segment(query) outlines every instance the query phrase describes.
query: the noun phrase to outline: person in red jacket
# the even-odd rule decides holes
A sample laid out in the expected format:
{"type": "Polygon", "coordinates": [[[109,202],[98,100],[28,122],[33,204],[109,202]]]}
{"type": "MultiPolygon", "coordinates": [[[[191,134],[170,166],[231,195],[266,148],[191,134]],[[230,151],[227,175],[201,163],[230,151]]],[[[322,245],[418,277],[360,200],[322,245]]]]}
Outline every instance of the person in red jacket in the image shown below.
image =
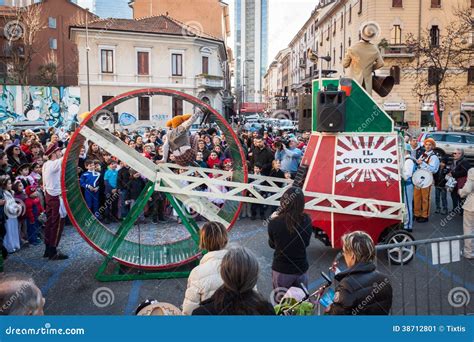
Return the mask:
{"type": "Polygon", "coordinates": [[[209,159],[208,157],[207,164],[208,168],[209,168],[213,169],[215,165],[220,165],[221,161],[218,156],[217,152],[213,151],[210,154],[209,159]]]}
{"type": "Polygon", "coordinates": [[[25,200],[26,213],[27,223],[27,232],[28,240],[30,244],[37,245],[41,243],[41,241],[39,238],[39,228],[40,226],[39,217],[44,211],[38,196],[37,188],[33,186],[27,186],[25,191],[27,196],[25,200]]]}

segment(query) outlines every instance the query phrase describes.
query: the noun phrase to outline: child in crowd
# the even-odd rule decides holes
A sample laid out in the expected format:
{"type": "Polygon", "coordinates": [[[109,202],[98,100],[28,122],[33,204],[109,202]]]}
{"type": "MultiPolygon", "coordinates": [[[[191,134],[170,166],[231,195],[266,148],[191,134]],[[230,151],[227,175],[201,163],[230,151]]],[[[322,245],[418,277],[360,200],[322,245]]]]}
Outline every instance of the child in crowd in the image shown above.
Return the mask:
{"type": "Polygon", "coordinates": [[[17,217],[20,234],[20,240],[22,246],[28,243],[27,236],[27,231],[24,208],[24,204],[27,197],[24,189],[23,183],[18,180],[13,183],[12,188],[13,193],[15,200],[22,208],[21,212],[17,217]]]}
{"type": "Polygon", "coordinates": [[[117,205],[118,201],[117,190],[117,186],[118,172],[117,167],[118,165],[116,160],[111,160],[107,170],[104,175],[105,189],[106,198],[105,209],[105,218],[104,223],[110,223],[110,219],[117,220],[117,205]]]}
{"type": "Polygon", "coordinates": [[[17,170],[17,176],[14,181],[20,181],[23,185],[24,189],[25,188],[30,185],[34,185],[35,184],[35,180],[34,179],[30,174],[30,165],[28,164],[22,164],[17,170]]]}
{"type": "MultiPolygon", "coordinates": [[[[127,201],[126,202],[127,205],[129,205],[129,209],[130,211],[133,207],[136,201],[145,187],[146,184],[144,179],[143,179],[138,171],[132,170],[131,172],[132,176],[130,180],[130,182],[127,201]]],[[[143,211],[139,218],[138,222],[140,223],[144,223],[144,216],[143,211]]]]}
{"type": "MultiPolygon", "coordinates": [[[[87,206],[93,212],[96,217],[99,217],[99,183],[100,172],[96,172],[96,164],[91,160],[85,160],[85,166],[87,171],[82,174],[80,178],[80,184],[83,189],[84,187],[84,194],[87,206]]],[[[99,165],[100,168],[100,162],[99,165]]]]}
{"type": "Polygon", "coordinates": [[[204,168],[207,168],[207,164],[203,159],[203,152],[197,152],[196,157],[195,164],[196,162],[197,166],[204,168]]]}
{"type": "MultiPolygon", "coordinates": [[[[265,219],[265,214],[266,206],[263,204],[252,203],[250,207],[251,207],[251,220],[256,220],[257,212],[259,213],[261,221],[265,219]]],[[[258,163],[254,165],[254,174],[257,175],[262,175],[262,166],[258,163]]],[[[265,193],[261,191],[257,191],[264,197],[265,197],[265,193]]]]}
{"type": "Polygon", "coordinates": [[[33,245],[37,245],[41,243],[39,236],[40,224],[39,219],[40,215],[44,213],[44,210],[39,199],[38,195],[37,188],[33,186],[28,186],[26,189],[26,193],[27,197],[25,200],[26,214],[27,220],[27,235],[29,243],[33,245]]]}
{"type": "Polygon", "coordinates": [[[120,196],[119,201],[120,205],[119,206],[119,210],[118,217],[123,220],[128,214],[128,208],[126,202],[128,198],[128,194],[131,175],[130,174],[130,167],[124,162],[120,162],[120,169],[118,170],[117,181],[117,188],[120,196]]]}
{"type": "Polygon", "coordinates": [[[41,182],[42,176],[42,164],[44,163],[38,161],[38,162],[33,163],[31,167],[31,171],[30,175],[33,179],[34,181],[33,186],[35,186],[37,187],[42,184],[42,180],[41,182]]]}
{"type": "Polygon", "coordinates": [[[212,151],[207,161],[207,167],[213,169],[215,165],[219,165],[221,162],[218,155],[216,151],[212,151]]]}
{"type": "Polygon", "coordinates": [[[440,165],[438,171],[434,176],[435,190],[435,200],[436,208],[435,213],[440,213],[446,215],[448,211],[447,207],[448,207],[447,201],[446,176],[451,170],[447,167],[447,157],[440,160],[440,165]]]}
{"type": "Polygon", "coordinates": [[[20,242],[19,229],[17,217],[21,212],[21,208],[16,202],[13,196],[12,189],[12,183],[10,177],[3,177],[1,183],[5,202],[4,207],[4,211],[6,215],[6,220],[5,224],[6,234],[4,240],[4,246],[9,253],[14,253],[20,249],[20,242]]]}

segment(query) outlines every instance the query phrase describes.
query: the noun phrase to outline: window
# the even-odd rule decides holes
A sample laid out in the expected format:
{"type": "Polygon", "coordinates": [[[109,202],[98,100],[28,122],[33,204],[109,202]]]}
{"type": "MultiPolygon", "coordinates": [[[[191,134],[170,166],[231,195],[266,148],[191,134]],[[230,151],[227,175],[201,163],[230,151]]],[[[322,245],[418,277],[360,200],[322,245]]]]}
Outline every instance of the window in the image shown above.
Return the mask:
{"type": "MultiPolygon", "coordinates": [[[[469,135],[465,135],[465,139],[467,144],[474,144],[474,136],[469,135]]],[[[470,126],[472,127],[471,121],[472,123],[472,113],[471,115],[470,126]]]]}
{"type": "Polygon", "coordinates": [[[400,25],[394,25],[391,32],[391,43],[396,45],[400,45],[401,43],[401,37],[402,33],[400,25]]]}
{"type": "Polygon", "coordinates": [[[421,114],[421,124],[420,122],[421,127],[425,127],[429,126],[433,127],[435,126],[434,117],[432,114],[434,112],[430,111],[422,111],[421,114]]]}
{"type": "Polygon", "coordinates": [[[340,25],[341,29],[343,29],[344,25],[344,12],[341,12],[341,27],[340,25]]]}
{"type": "Polygon", "coordinates": [[[351,39],[349,36],[348,42],[348,46],[351,47],[351,39]]]}
{"type": "Polygon", "coordinates": [[[404,121],[404,111],[387,111],[387,114],[394,120],[397,125],[401,125],[404,121]]]}
{"type": "Polygon", "coordinates": [[[363,4],[363,0],[359,0],[359,9],[358,14],[360,15],[362,14],[363,4]]]}
{"type": "Polygon", "coordinates": [[[441,6],[441,0],[431,0],[431,8],[440,8],[441,6]]]}
{"type": "Polygon", "coordinates": [[[305,33],[304,36],[304,42],[308,41],[307,40],[307,33],[305,33]]]}
{"type": "Polygon", "coordinates": [[[209,74],[209,57],[205,56],[203,56],[202,59],[202,73],[205,74],[209,74]]]}
{"type": "Polygon", "coordinates": [[[334,37],[336,33],[336,25],[337,27],[336,19],[334,19],[333,35],[334,37]]]}
{"type": "Polygon", "coordinates": [[[340,47],[340,60],[342,60],[343,56],[343,45],[341,42],[340,47]]]}
{"type": "Polygon", "coordinates": [[[428,72],[428,85],[430,86],[437,85],[435,84],[439,83],[439,72],[437,68],[432,66],[433,67],[429,67],[428,72]]]}
{"type": "Polygon", "coordinates": [[[52,17],[49,17],[48,20],[48,27],[54,29],[56,29],[57,25],[56,24],[56,18],[52,17]]]}
{"type": "Polygon", "coordinates": [[[333,65],[335,65],[336,54],[336,50],[337,49],[333,48],[333,54],[332,58],[333,62],[333,65]]]}
{"type": "Polygon", "coordinates": [[[138,51],[137,54],[137,69],[138,75],[149,75],[149,52],[143,51],[138,51]]]}
{"type": "Polygon", "coordinates": [[[403,7],[403,1],[401,0],[392,0],[392,7],[399,7],[399,8],[403,7]]]}
{"type": "Polygon", "coordinates": [[[430,40],[431,46],[439,46],[439,41],[440,35],[439,28],[437,25],[433,25],[430,30],[430,40]]]}
{"type": "Polygon", "coordinates": [[[445,137],[445,141],[448,143],[463,143],[463,140],[462,135],[454,134],[447,134],[445,137]]]}
{"type": "MultiPolygon", "coordinates": [[[[114,97],[115,96],[103,95],[102,98],[102,103],[104,103],[108,101],[114,97]]],[[[115,112],[115,107],[111,108],[107,108],[107,109],[113,111],[111,112],[115,112]]],[[[114,121],[117,122],[118,122],[118,120],[114,121]]]]}
{"type": "Polygon", "coordinates": [[[183,75],[182,66],[182,54],[172,54],[172,76],[181,76],[183,75]]]}
{"type": "Polygon", "coordinates": [[[182,115],[183,113],[183,101],[182,99],[174,98],[172,100],[172,113],[173,117],[178,115],[182,115]]]}
{"type": "Polygon", "coordinates": [[[348,19],[348,23],[351,23],[352,17],[352,5],[353,4],[349,5],[349,9],[348,13],[349,17],[348,19]]]}
{"type": "Polygon", "coordinates": [[[436,142],[440,141],[444,141],[444,137],[446,136],[445,134],[441,134],[433,133],[435,134],[431,134],[427,135],[427,138],[433,138],[436,142]]]}
{"type": "Polygon", "coordinates": [[[390,70],[390,74],[394,79],[394,84],[400,84],[400,67],[398,66],[392,66],[390,70]]]}
{"type": "Polygon", "coordinates": [[[141,120],[150,120],[150,97],[138,97],[138,119],[141,120]]]}
{"type": "Polygon", "coordinates": [[[49,45],[50,49],[56,50],[57,48],[57,39],[55,38],[50,38],[49,41],[49,45]]]}
{"type": "Polygon", "coordinates": [[[114,57],[113,55],[114,51],[109,49],[102,49],[101,52],[101,72],[104,73],[113,73],[114,71],[113,62],[114,57]]]}
{"type": "Polygon", "coordinates": [[[468,70],[468,85],[473,85],[474,83],[474,66],[470,66],[468,70]]]}

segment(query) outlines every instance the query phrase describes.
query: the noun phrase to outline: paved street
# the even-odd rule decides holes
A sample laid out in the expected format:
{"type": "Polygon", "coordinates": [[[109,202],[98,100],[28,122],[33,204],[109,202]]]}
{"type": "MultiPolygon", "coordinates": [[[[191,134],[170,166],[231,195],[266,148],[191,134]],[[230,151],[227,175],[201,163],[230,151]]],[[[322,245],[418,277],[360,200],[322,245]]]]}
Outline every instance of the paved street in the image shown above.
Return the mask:
{"type": "MultiPolygon", "coordinates": [[[[48,261],[42,258],[43,247],[39,246],[26,248],[11,256],[6,263],[6,270],[26,272],[32,275],[42,289],[46,299],[46,315],[129,315],[141,301],[147,298],[153,298],[181,306],[186,286],[186,279],[155,280],[120,282],[101,283],[94,278],[95,273],[103,260],[102,256],[96,252],[83,240],[72,226],[67,226],[61,244],[62,250],[71,256],[67,261],[48,261]],[[108,298],[104,296],[93,301],[93,294],[99,287],[107,287],[113,292],[113,303],[102,307],[102,303],[107,302],[108,298]]],[[[470,271],[474,263],[464,260],[438,268],[430,266],[429,248],[420,247],[413,262],[406,266],[392,266],[390,271],[382,260],[386,258],[384,253],[379,253],[379,266],[382,271],[391,272],[391,280],[394,285],[394,314],[403,314],[401,303],[403,294],[408,310],[405,314],[414,313],[414,306],[421,308],[429,305],[433,313],[440,309],[439,303],[444,303],[443,312],[450,314],[459,312],[450,310],[445,293],[455,286],[463,286],[473,293],[474,275],[470,271]],[[411,288],[414,279],[417,283],[418,294],[411,288]],[[427,292],[425,284],[428,280],[431,286],[427,292]],[[405,285],[404,291],[401,286],[402,278],[405,285]],[[439,286],[443,289],[440,295],[439,286]],[[428,291],[431,298],[427,298],[428,291]]],[[[272,290],[271,281],[271,272],[272,250],[268,247],[266,229],[261,222],[244,219],[238,221],[231,232],[231,244],[238,244],[250,248],[258,257],[261,268],[258,290],[268,299],[272,290]]],[[[430,222],[416,225],[414,229],[414,235],[417,240],[429,238],[462,234],[462,219],[458,217],[451,218],[433,213],[430,222]],[[446,223],[444,227],[440,227],[442,222],[446,223]]],[[[321,281],[320,272],[326,271],[338,251],[325,246],[314,238],[308,250],[308,256],[310,263],[310,288],[314,289],[321,281]]],[[[474,312],[472,299],[467,311],[474,312]]],[[[170,229],[162,226],[148,229],[170,229]]]]}

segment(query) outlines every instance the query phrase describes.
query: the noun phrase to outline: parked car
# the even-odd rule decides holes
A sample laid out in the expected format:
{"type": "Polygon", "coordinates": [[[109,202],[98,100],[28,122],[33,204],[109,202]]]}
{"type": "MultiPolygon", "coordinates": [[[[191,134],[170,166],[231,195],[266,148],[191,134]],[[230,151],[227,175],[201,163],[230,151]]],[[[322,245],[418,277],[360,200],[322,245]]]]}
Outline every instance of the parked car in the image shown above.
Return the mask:
{"type": "Polygon", "coordinates": [[[285,131],[294,132],[297,130],[297,126],[295,126],[294,122],[288,119],[282,119],[284,120],[279,120],[278,125],[278,129],[281,131],[285,131]]]}
{"type": "Polygon", "coordinates": [[[464,149],[466,158],[470,161],[471,165],[474,165],[474,134],[467,132],[436,131],[434,132],[425,132],[421,134],[418,140],[422,143],[426,138],[431,138],[435,140],[436,144],[435,153],[441,157],[448,156],[450,159],[455,149],[460,148],[464,149]]]}

